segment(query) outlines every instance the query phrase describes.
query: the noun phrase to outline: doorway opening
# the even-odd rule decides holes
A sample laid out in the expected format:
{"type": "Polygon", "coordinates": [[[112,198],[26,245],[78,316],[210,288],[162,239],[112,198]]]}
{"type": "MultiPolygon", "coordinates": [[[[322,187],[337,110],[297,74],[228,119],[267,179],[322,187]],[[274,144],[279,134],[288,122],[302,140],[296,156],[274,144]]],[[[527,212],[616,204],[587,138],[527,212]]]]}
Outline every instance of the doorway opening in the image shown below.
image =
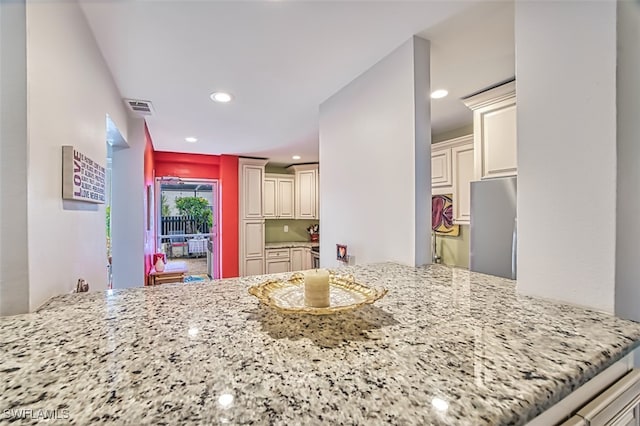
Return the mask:
{"type": "Polygon", "coordinates": [[[156,197],[157,203],[156,208],[158,220],[157,235],[157,246],[166,256],[168,261],[177,261],[184,262],[188,271],[186,281],[197,281],[209,278],[218,279],[220,275],[220,248],[219,233],[220,211],[219,184],[217,180],[199,179],[185,179],[173,177],[156,178],[156,193],[161,195],[156,197]]]}
{"type": "Polygon", "coordinates": [[[106,165],[105,188],[106,208],[105,206],[106,226],[106,235],[107,257],[107,288],[112,290],[113,286],[112,261],[111,227],[111,208],[112,168],[113,148],[107,139],[107,154],[106,165]]]}
{"type": "Polygon", "coordinates": [[[106,281],[108,289],[112,289],[114,285],[113,275],[114,277],[113,252],[114,242],[112,238],[113,196],[114,192],[113,189],[114,151],[121,149],[127,148],[128,146],[120,131],[107,113],[106,118],[106,152],[107,152],[105,176],[105,210],[106,242],[106,281]]]}

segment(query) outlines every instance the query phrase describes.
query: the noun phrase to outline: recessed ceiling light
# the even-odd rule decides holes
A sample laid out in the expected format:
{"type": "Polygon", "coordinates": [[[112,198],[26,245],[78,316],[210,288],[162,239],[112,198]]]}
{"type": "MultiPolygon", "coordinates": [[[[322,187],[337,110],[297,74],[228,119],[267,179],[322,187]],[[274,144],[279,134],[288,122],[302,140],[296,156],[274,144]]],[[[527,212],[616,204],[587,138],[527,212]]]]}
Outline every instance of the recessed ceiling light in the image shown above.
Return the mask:
{"type": "Polygon", "coordinates": [[[297,155],[293,155],[292,158],[294,160],[300,160],[301,158],[301,156],[297,155]]]}
{"type": "Polygon", "coordinates": [[[185,140],[187,142],[194,143],[198,141],[198,139],[194,137],[186,137],[185,140]]]}
{"type": "Polygon", "coordinates": [[[439,89],[434,91],[431,93],[431,98],[434,99],[438,99],[446,97],[448,95],[448,91],[443,89],[439,89]]]}
{"type": "Polygon", "coordinates": [[[210,96],[213,101],[221,103],[226,103],[231,101],[232,100],[232,96],[228,93],[224,92],[215,92],[210,95],[210,96]]]}

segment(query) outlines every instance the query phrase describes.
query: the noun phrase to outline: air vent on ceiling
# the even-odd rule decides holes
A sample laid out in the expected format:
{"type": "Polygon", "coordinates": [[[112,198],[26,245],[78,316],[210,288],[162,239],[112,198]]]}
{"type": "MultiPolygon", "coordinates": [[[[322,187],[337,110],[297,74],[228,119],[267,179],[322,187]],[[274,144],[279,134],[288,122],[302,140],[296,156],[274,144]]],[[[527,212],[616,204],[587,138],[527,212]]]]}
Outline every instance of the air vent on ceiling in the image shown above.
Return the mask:
{"type": "Polygon", "coordinates": [[[151,116],[155,113],[152,105],[150,101],[130,99],[125,99],[125,101],[129,107],[131,111],[137,114],[145,116],[151,116]]]}

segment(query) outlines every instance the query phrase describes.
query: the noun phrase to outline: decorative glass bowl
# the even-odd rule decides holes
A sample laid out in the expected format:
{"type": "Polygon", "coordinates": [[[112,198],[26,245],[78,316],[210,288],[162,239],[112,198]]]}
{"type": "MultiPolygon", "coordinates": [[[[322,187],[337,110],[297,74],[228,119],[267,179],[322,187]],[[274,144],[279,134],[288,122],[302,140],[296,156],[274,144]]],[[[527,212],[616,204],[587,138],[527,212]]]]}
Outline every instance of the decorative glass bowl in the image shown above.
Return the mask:
{"type": "Polygon", "coordinates": [[[340,276],[330,272],[329,283],[330,287],[330,306],[322,308],[309,307],[304,305],[304,273],[295,273],[287,280],[270,280],[249,288],[249,293],[257,298],[264,304],[284,314],[299,314],[328,315],[353,310],[365,305],[373,303],[386,295],[388,290],[384,288],[380,289],[372,288],[356,282],[352,275],[340,276]]]}

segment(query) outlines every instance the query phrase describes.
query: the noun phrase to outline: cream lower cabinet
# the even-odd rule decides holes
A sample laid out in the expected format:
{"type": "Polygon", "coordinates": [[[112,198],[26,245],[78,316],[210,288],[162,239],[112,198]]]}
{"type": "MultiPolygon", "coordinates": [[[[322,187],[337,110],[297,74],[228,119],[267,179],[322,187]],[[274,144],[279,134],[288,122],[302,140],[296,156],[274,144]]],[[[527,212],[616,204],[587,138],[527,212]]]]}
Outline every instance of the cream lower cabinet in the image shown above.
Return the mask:
{"type": "Polygon", "coordinates": [[[242,228],[242,237],[240,241],[241,245],[240,250],[242,254],[240,267],[241,265],[240,276],[260,275],[264,274],[264,263],[265,259],[264,240],[264,220],[257,221],[242,221],[241,230],[242,228]]]}
{"type": "Polygon", "coordinates": [[[451,194],[453,201],[453,218],[455,224],[470,224],[470,184],[474,177],[474,142],[473,135],[468,135],[432,145],[432,194],[451,194]]]}
{"type": "Polygon", "coordinates": [[[526,426],[546,426],[550,425],[571,426],[640,426],[640,369],[634,369],[633,352],[615,363],[594,377],[538,416],[528,422],[526,426]]]}
{"type": "Polygon", "coordinates": [[[265,249],[266,265],[266,273],[269,274],[285,272],[292,272],[311,269],[312,265],[311,254],[311,249],[304,247],[293,247],[291,248],[279,248],[265,249]]]}
{"type": "Polygon", "coordinates": [[[304,269],[304,262],[305,248],[290,248],[291,271],[299,271],[304,269]]]}
{"type": "Polygon", "coordinates": [[[264,275],[264,258],[246,258],[244,261],[244,271],[243,276],[264,275]]]}
{"type": "Polygon", "coordinates": [[[578,412],[577,416],[585,420],[587,425],[634,426],[640,425],[640,369],[634,369],[603,392],[578,412]]]}
{"type": "Polygon", "coordinates": [[[289,248],[284,248],[280,249],[265,249],[266,257],[266,274],[272,274],[286,272],[290,272],[290,252],[289,248]]]}
{"type": "Polygon", "coordinates": [[[279,259],[271,259],[273,260],[266,259],[266,273],[269,274],[281,273],[290,271],[290,264],[289,260],[279,259]]]}

